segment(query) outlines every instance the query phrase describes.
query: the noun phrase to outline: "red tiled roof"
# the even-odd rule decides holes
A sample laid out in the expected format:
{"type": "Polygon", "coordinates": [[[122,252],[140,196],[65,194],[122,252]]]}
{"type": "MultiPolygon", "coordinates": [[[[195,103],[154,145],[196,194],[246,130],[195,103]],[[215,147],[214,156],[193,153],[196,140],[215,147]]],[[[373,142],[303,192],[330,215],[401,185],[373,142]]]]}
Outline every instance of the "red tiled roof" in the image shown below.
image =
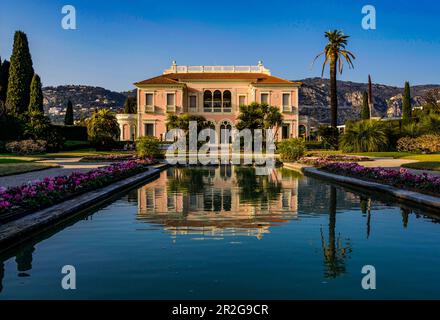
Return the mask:
{"type": "Polygon", "coordinates": [[[298,82],[294,82],[283,79],[273,76],[261,73],[172,73],[170,74],[166,74],[145,80],[135,83],[135,85],[156,84],[179,84],[183,80],[231,80],[231,79],[238,80],[250,80],[254,84],[292,84],[290,85],[301,84],[298,82]]]}

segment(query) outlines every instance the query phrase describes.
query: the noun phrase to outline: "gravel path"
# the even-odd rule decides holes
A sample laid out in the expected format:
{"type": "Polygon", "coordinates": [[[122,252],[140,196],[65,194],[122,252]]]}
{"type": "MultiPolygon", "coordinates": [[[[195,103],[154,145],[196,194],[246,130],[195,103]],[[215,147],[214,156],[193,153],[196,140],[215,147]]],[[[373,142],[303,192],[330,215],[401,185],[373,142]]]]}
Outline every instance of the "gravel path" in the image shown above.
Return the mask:
{"type": "Polygon", "coordinates": [[[93,163],[79,162],[80,158],[71,158],[67,159],[59,158],[60,159],[55,159],[39,161],[37,162],[56,164],[60,166],[60,167],[49,169],[31,172],[15,175],[10,176],[0,177],[0,186],[4,187],[8,187],[21,185],[30,181],[38,180],[43,179],[46,177],[53,177],[63,175],[68,175],[73,172],[86,172],[96,168],[108,165],[109,163],[100,162],[98,163],[93,163]]]}

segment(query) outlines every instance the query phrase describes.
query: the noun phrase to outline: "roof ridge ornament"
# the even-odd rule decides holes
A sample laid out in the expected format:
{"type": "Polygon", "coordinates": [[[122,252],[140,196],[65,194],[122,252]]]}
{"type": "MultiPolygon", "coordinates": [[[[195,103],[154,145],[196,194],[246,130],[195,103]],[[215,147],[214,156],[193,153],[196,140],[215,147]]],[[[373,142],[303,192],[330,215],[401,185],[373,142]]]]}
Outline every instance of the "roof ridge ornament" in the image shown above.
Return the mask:
{"type": "Polygon", "coordinates": [[[177,65],[176,61],[173,61],[171,67],[163,72],[163,74],[182,73],[260,73],[268,75],[271,75],[271,71],[264,66],[262,61],[258,61],[258,64],[255,66],[250,65],[248,66],[242,66],[228,65],[224,66],[214,65],[207,66],[203,65],[195,66],[183,66],[177,65]]]}

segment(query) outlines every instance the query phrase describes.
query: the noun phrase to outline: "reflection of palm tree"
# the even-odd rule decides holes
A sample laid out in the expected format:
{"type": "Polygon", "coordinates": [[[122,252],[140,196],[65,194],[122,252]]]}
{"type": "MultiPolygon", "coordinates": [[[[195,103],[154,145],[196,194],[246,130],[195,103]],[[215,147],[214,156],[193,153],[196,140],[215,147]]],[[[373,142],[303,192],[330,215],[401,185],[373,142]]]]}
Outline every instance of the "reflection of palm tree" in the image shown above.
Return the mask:
{"type": "Polygon", "coordinates": [[[360,199],[360,205],[361,211],[364,215],[367,214],[367,238],[368,240],[371,230],[371,199],[368,198],[368,199],[361,196],[360,199]]]}
{"type": "Polygon", "coordinates": [[[16,256],[17,269],[19,272],[19,276],[27,276],[29,275],[25,272],[32,269],[32,262],[33,258],[32,255],[35,250],[36,249],[32,246],[27,246],[18,252],[16,256]]]}
{"type": "Polygon", "coordinates": [[[411,210],[405,208],[401,208],[401,212],[403,225],[404,228],[407,228],[409,219],[409,215],[411,212],[411,210]]]}
{"type": "Polygon", "coordinates": [[[335,226],[336,228],[336,219],[337,197],[336,189],[334,186],[330,186],[329,221],[328,245],[326,245],[324,236],[321,227],[321,239],[324,257],[324,263],[327,269],[325,275],[326,278],[335,278],[344,273],[345,273],[345,260],[352,251],[352,250],[348,241],[344,247],[339,236],[336,237],[335,226]]]}

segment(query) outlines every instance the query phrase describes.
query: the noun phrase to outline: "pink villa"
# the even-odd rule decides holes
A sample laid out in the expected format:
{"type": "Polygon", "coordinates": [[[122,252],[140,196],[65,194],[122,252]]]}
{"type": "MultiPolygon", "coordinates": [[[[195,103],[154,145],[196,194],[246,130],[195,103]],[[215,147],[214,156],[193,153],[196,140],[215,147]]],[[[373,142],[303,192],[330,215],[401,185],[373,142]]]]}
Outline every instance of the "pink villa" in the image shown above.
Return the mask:
{"type": "Polygon", "coordinates": [[[162,140],[165,138],[167,113],[174,113],[179,114],[186,113],[203,116],[214,126],[219,138],[221,129],[234,127],[239,111],[239,106],[249,104],[253,102],[266,103],[272,106],[279,107],[283,115],[284,123],[278,132],[277,140],[292,137],[298,137],[298,92],[301,82],[294,82],[270,75],[270,71],[259,62],[257,66],[181,66],[173,62],[172,66],[161,75],[135,83],[137,90],[137,114],[121,114],[117,116],[121,131],[121,140],[128,141],[140,136],[152,135],[162,140]]]}

